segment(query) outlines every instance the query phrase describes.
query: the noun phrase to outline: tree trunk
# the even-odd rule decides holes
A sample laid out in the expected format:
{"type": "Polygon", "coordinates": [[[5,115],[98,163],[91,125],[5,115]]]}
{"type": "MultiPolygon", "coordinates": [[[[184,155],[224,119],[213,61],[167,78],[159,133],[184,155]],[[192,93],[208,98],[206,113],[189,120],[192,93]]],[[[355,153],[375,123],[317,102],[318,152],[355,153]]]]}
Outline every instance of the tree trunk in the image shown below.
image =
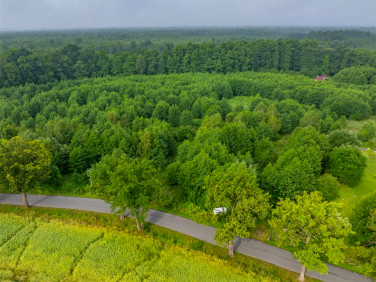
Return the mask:
{"type": "MultiPolygon", "coordinates": [[[[300,281],[305,281],[305,274],[306,268],[302,263],[301,267],[301,271],[298,279],[300,281]]],[[[310,234],[306,239],[305,244],[307,245],[309,243],[310,239],[310,234]]]]}
{"type": "Polygon", "coordinates": [[[306,267],[303,265],[301,265],[301,270],[298,280],[301,281],[305,281],[305,275],[306,267]]]}
{"type": "Polygon", "coordinates": [[[234,256],[234,243],[231,239],[231,241],[229,241],[229,247],[228,245],[229,250],[229,254],[232,259],[234,256]]]}
{"type": "Polygon", "coordinates": [[[125,218],[125,214],[123,211],[120,215],[120,219],[122,222],[125,218]]]}
{"type": "Polygon", "coordinates": [[[142,230],[142,227],[137,218],[137,215],[135,219],[136,219],[137,228],[139,232],[142,230]]]}
{"type": "Polygon", "coordinates": [[[23,200],[24,204],[26,208],[29,208],[29,206],[26,193],[24,192],[22,192],[23,200]]]}

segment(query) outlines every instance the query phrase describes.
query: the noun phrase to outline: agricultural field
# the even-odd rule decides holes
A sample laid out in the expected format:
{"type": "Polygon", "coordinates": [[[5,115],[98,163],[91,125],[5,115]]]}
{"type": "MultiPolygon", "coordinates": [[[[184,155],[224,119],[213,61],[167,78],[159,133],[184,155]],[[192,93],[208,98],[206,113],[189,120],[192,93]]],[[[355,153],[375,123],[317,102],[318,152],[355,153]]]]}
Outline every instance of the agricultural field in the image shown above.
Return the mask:
{"type": "Polygon", "coordinates": [[[0,274],[0,281],[26,280],[31,281],[83,281],[88,279],[92,281],[139,281],[143,280],[156,281],[273,281],[268,278],[264,278],[229,265],[225,260],[218,259],[198,251],[189,250],[176,246],[166,247],[155,239],[145,236],[128,234],[120,231],[110,231],[104,228],[98,227],[81,226],[74,223],[68,224],[61,221],[24,218],[13,215],[0,214],[0,274]]]}

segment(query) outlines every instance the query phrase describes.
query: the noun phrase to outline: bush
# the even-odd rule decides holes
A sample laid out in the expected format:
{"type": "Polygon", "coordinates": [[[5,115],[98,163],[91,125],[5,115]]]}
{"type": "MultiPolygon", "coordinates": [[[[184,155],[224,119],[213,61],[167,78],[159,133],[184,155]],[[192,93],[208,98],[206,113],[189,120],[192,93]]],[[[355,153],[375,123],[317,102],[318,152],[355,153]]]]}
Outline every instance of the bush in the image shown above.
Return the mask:
{"type": "Polygon", "coordinates": [[[362,153],[359,148],[353,146],[345,145],[341,145],[343,146],[334,148],[330,156],[330,163],[329,165],[332,175],[336,177],[339,181],[348,185],[352,187],[356,186],[359,182],[366,166],[367,158],[362,153]]]}
{"type": "Polygon", "coordinates": [[[317,191],[320,191],[323,197],[326,201],[332,201],[338,198],[339,197],[339,193],[340,185],[336,178],[331,175],[332,174],[325,174],[320,176],[317,180],[317,191]]]}
{"type": "Polygon", "coordinates": [[[339,147],[342,145],[350,145],[359,146],[361,145],[359,141],[356,136],[350,133],[349,131],[345,130],[336,130],[332,132],[331,132],[328,137],[329,143],[331,147],[339,147]]]}
{"type": "Polygon", "coordinates": [[[376,129],[373,123],[371,122],[366,122],[368,123],[364,124],[361,130],[358,134],[357,136],[360,141],[365,142],[369,141],[373,138],[374,138],[376,133],[376,129]]]}
{"type": "Polygon", "coordinates": [[[367,226],[369,222],[371,210],[376,210],[376,192],[356,205],[355,210],[354,208],[353,214],[350,218],[351,223],[355,232],[355,233],[352,237],[353,241],[358,241],[361,243],[365,244],[371,240],[372,236],[372,231],[367,226]]]}

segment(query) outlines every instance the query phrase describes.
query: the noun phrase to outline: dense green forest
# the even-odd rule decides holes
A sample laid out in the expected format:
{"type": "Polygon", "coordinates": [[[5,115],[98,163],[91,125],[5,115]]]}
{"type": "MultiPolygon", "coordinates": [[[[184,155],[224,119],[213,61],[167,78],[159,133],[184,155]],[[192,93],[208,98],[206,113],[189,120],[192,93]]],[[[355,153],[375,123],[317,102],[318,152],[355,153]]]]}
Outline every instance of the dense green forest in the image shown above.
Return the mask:
{"type": "MultiPolygon", "coordinates": [[[[338,46],[328,46],[320,41],[333,43],[337,41],[350,40],[362,42],[376,37],[368,32],[320,32],[309,32],[315,40],[307,38],[302,40],[292,39],[265,40],[261,39],[254,41],[234,41],[218,44],[212,42],[198,43],[176,44],[179,40],[171,42],[165,41],[156,44],[149,40],[145,40],[137,43],[133,40],[127,40],[121,41],[124,46],[118,48],[116,42],[108,41],[109,46],[99,49],[86,44],[91,40],[86,39],[84,45],[79,41],[54,48],[45,47],[39,50],[34,50],[21,42],[18,49],[4,47],[0,55],[0,87],[6,87],[22,85],[29,83],[39,84],[86,77],[100,77],[108,75],[157,74],[197,72],[224,73],[250,71],[295,72],[310,76],[315,76],[324,74],[333,75],[345,68],[356,66],[367,66],[376,67],[376,51],[371,49],[353,48],[351,44],[337,44],[338,46]]],[[[94,37],[92,44],[101,44],[101,37],[107,35],[111,41],[111,34],[100,33],[101,36],[94,37]]],[[[45,40],[34,40],[33,43],[44,46],[45,40]]],[[[6,36],[0,42],[5,45],[7,41],[6,36]]]]}
{"type": "MultiPolygon", "coordinates": [[[[341,138],[328,138],[325,134],[347,134],[341,131],[347,118],[359,120],[367,119],[376,113],[375,85],[343,85],[334,81],[321,83],[305,76],[256,72],[245,72],[233,74],[179,74],[148,76],[113,77],[64,81],[52,87],[45,85],[33,85],[1,89],[0,124],[2,138],[10,138],[17,135],[49,139],[55,156],[55,173],[84,172],[107,154],[118,148],[133,157],[148,157],[157,167],[166,168],[169,173],[174,173],[182,166],[192,165],[203,158],[198,158],[191,163],[200,152],[213,162],[212,168],[232,162],[236,159],[252,161],[260,173],[270,163],[276,162],[275,168],[285,168],[284,162],[288,162],[296,157],[306,161],[306,149],[299,155],[300,138],[315,139],[314,160],[309,171],[310,181],[330,167],[329,157],[334,148],[341,146],[341,138]],[[252,103],[246,108],[241,105],[231,107],[231,99],[237,96],[252,96],[252,103]],[[287,154],[290,149],[295,149],[292,155],[287,154]],[[292,134],[286,142],[286,134],[292,134]]],[[[184,183],[184,178],[170,176],[171,186],[180,186],[175,181],[179,179],[184,183]]],[[[280,187],[276,196],[292,196],[296,191],[290,194],[280,187]]],[[[201,181],[191,188],[200,191],[201,181]]],[[[360,145],[359,141],[350,141],[351,145],[360,145]]],[[[201,198],[193,192],[192,199],[201,198]]],[[[190,185],[180,185],[186,190],[190,185]]],[[[313,181],[308,186],[314,188],[313,181]]],[[[188,183],[193,179],[187,176],[188,183]]],[[[200,174],[192,173],[196,177],[200,174]]]]}
{"type": "MultiPolygon", "coordinates": [[[[184,43],[159,45],[148,40],[140,44],[128,40],[119,50],[110,51],[91,48],[89,39],[85,44],[60,46],[65,40],[61,33],[57,43],[45,48],[6,49],[0,53],[0,164],[3,190],[12,188],[21,191],[19,179],[10,177],[16,170],[8,172],[7,153],[24,140],[36,140],[31,150],[43,155],[43,165],[49,163],[50,178],[39,177],[43,189],[53,193],[63,190],[66,179],[72,178],[81,190],[71,189],[71,193],[88,193],[102,197],[116,206],[131,208],[136,218],[138,229],[142,229],[145,207],[152,205],[165,209],[185,207],[199,217],[201,212],[224,203],[232,203],[231,218],[220,218],[221,231],[216,236],[217,241],[231,246],[234,234],[246,238],[257,222],[266,218],[271,208],[278,207],[274,215],[279,216],[293,204],[289,199],[296,199],[297,205],[310,202],[328,212],[328,217],[338,214],[337,200],[343,185],[356,188],[368,163],[361,146],[374,147],[376,128],[372,118],[376,113],[376,50],[339,46],[351,38],[360,44],[372,40],[374,35],[366,31],[359,32],[311,31],[302,39],[263,39],[222,43],[184,43]],[[364,122],[357,134],[346,129],[349,120],[364,122]],[[246,232],[237,226],[244,214],[248,215],[246,232]],[[323,74],[331,75],[326,81],[315,81],[314,76],[323,74]],[[124,190],[116,190],[125,183],[124,190]],[[242,190],[235,187],[249,187],[242,190]]],[[[339,241],[327,240],[333,250],[344,248],[344,243],[337,236],[350,234],[348,245],[361,244],[358,260],[362,262],[367,274],[374,275],[376,202],[373,197],[357,204],[350,219],[355,233],[351,234],[347,219],[335,218],[342,224],[324,234],[336,237],[339,241]]],[[[338,257],[322,252],[318,255],[337,263],[338,257]]],[[[12,46],[10,34],[2,43],[12,46]]],[[[320,271],[325,270],[320,263],[311,266],[320,271]]],[[[216,32],[208,30],[203,36],[209,37],[216,32]]],[[[68,34],[67,38],[73,41],[79,38],[68,34]]],[[[44,39],[32,43],[44,45],[44,39]]],[[[122,33],[109,34],[109,39],[122,33]]],[[[162,31],[171,37],[174,32],[162,31]]],[[[26,168],[26,175],[33,169],[26,168]]]]}

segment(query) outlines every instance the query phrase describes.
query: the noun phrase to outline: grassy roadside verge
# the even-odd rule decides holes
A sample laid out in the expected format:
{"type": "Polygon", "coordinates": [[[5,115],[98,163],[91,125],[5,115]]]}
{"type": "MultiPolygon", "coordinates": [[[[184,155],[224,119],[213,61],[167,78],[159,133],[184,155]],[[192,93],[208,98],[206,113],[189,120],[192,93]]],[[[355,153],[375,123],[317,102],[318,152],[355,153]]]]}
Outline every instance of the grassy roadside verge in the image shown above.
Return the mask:
{"type": "MultiPolygon", "coordinates": [[[[256,259],[245,256],[237,253],[234,259],[229,258],[226,249],[215,246],[185,235],[154,225],[149,224],[144,232],[140,235],[137,231],[133,219],[128,218],[121,222],[116,215],[100,214],[91,212],[75,211],[59,209],[45,208],[35,208],[27,209],[20,207],[5,205],[0,205],[0,213],[4,214],[8,214],[26,217],[32,220],[37,219],[46,221],[55,220],[59,220],[68,224],[83,226],[98,227],[119,231],[138,236],[149,236],[161,242],[161,244],[167,247],[172,246],[176,246],[190,250],[198,251],[210,256],[223,260],[230,266],[242,269],[245,272],[253,273],[258,277],[267,277],[274,281],[296,281],[297,274],[256,259]]],[[[307,281],[316,281],[308,278],[307,281]]]]}

